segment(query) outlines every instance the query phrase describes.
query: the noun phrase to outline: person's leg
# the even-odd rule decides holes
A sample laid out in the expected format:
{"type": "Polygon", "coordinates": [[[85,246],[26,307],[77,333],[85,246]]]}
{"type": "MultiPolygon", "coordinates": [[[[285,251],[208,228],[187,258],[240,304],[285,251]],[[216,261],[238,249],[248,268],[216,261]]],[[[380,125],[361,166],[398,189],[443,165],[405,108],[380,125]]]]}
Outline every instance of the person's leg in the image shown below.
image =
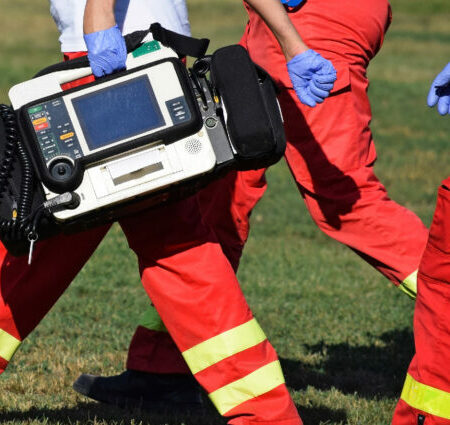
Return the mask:
{"type": "Polygon", "coordinates": [[[225,177],[210,184],[198,194],[199,204],[204,222],[212,229],[225,255],[236,273],[237,272],[243,249],[248,237],[250,228],[250,214],[264,194],[267,188],[267,183],[265,177],[265,169],[245,171],[231,171],[225,177]]]}
{"type": "Polygon", "coordinates": [[[137,253],[144,286],[194,376],[207,392],[221,414],[230,418],[229,424],[243,424],[264,423],[283,425],[301,423],[294,405],[288,393],[275,351],[252,315],[241,291],[232,268],[226,259],[213,233],[202,221],[200,210],[195,197],[120,222],[127,236],[131,248],[137,253]]]}
{"type": "Polygon", "coordinates": [[[418,292],[415,309],[414,324],[414,333],[416,353],[410,365],[404,387],[393,417],[393,425],[450,425],[450,346],[450,177],[443,182],[439,190],[436,210],[430,230],[429,239],[419,268],[418,279],[418,292]]]}
{"type": "Polygon", "coordinates": [[[248,49],[253,60],[269,71],[284,89],[280,97],[285,123],[288,142],[286,158],[309,210],[319,228],[335,239],[347,245],[392,281],[414,297],[416,271],[426,242],[427,230],[416,215],[390,200],[383,185],[378,181],[373,171],[376,154],[370,127],[371,111],[367,94],[368,84],[366,73],[367,66],[382,45],[384,34],[390,24],[390,9],[387,0],[360,0],[356,8],[353,0],[336,1],[324,0],[319,2],[306,2],[299,8],[290,11],[290,16],[307,45],[332,61],[337,71],[337,80],[331,93],[324,103],[311,108],[300,103],[296,97],[283,64],[283,54],[276,45],[264,22],[250,11],[250,30],[242,41],[248,49]]]}
{"type": "Polygon", "coordinates": [[[62,235],[40,242],[36,245],[32,263],[28,266],[28,256],[14,257],[2,250],[3,255],[0,272],[0,373],[3,372],[20,344],[39,323],[59,298],[84,265],[96,248],[108,230],[109,225],[75,235],[62,235]]]}
{"type": "MultiPolygon", "coordinates": [[[[249,233],[249,219],[252,211],[263,195],[267,187],[265,176],[265,169],[241,172],[231,171],[223,178],[212,183],[198,193],[197,197],[204,222],[213,230],[224,253],[236,273],[237,271],[242,252],[249,233]]],[[[150,306],[143,316],[130,344],[127,362],[127,369],[136,370],[152,373],[188,373],[187,367],[180,359],[180,354],[168,335],[164,325],[158,316],[154,308],[150,306]]]]}
{"type": "Polygon", "coordinates": [[[400,285],[408,293],[414,297],[416,271],[426,242],[427,230],[419,218],[413,213],[390,199],[385,188],[374,174],[372,154],[373,143],[368,125],[369,118],[357,121],[364,107],[368,106],[364,82],[356,78],[364,78],[355,72],[350,72],[351,85],[347,91],[335,95],[313,110],[309,110],[300,104],[291,90],[285,90],[280,98],[286,121],[288,143],[286,158],[310,213],[318,227],[332,238],[348,246],[396,285],[400,285]]]}
{"type": "MultiPolygon", "coordinates": [[[[197,404],[201,401],[197,385],[189,385],[190,371],[154,307],[149,306],[134,334],[129,347],[125,373],[108,377],[82,374],[74,384],[74,389],[84,395],[99,401],[123,405],[131,405],[146,400],[146,407],[151,408],[156,404],[166,401],[178,406],[186,403],[197,404]],[[170,385],[172,381],[178,387],[181,379],[185,376],[183,390],[178,391],[170,385]],[[151,386],[161,388],[157,393],[149,390],[150,385],[143,386],[141,382],[152,382],[151,386]],[[164,384],[162,375],[181,375],[176,381],[173,376],[167,376],[168,382],[164,384]]],[[[256,171],[230,172],[222,179],[213,182],[199,193],[197,197],[203,220],[214,232],[226,257],[236,272],[243,248],[249,234],[249,218],[252,210],[266,190],[265,169],[256,171]]]]}

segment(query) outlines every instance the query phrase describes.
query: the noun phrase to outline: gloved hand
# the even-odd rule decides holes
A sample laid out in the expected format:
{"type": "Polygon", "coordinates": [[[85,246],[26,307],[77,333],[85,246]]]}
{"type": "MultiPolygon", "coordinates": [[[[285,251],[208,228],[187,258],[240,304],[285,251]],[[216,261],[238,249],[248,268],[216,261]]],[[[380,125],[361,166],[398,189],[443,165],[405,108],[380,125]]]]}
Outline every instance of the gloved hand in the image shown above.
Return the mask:
{"type": "Polygon", "coordinates": [[[88,52],[88,56],[92,71],[95,77],[101,77],[123,69],[126,67],[127,50],[126,48],[125,41],[117,25],[108,29],[96,32],[85,34],[84,38],[88,52]]]}
{"type": "Polygon", "coordinates": [[[296,93],[301,102],[313,108],[318,103],[322,103],[329,94],[332,89],[337,77],[336,72],[331,62],[325,59],[318,53],[310,49],[296,56],[287,63],[288,72],[296,93]]]}
{"type": "Polygon", "coordinates": [[[445,85],[450,84],[450,63],[448,63],[446,67],[439,73],[435,79],[432,84],[428,95],[427,102],[429,107],[433,107],[438,103],[438,112],[442,115],[450,114],[450,86],[446,89],[442,89],[441,88],[442,92],[437,88],[445,85]],[[435,92],[438,90],[438,93],[435,92]]]}
{"type": "Polygon", "coordinates": [[[302,0],[280,0],[282,4],[291,7],[296,7],[301,3],[304,1],[302,0]]]}

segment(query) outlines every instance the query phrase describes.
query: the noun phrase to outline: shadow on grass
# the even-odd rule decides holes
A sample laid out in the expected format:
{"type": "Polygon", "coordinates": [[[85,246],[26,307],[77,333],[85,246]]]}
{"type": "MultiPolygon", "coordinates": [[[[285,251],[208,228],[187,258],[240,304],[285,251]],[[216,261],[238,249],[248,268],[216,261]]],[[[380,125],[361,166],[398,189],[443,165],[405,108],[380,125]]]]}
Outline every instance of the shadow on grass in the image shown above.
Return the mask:
{"type": "Polygon", "coordinates": [[[306,346],[310,353],[319,353],[325,359],[313,367],[306,366],[297,360],[281,359],[282,366],[289,387],[295,390],[302,390],[309,386],[322,390],[328,390],[333,387],[346,394],[352,394],[356,392],[362,397],[371,398],[375,396],[384,397],[398,397],[401,391],[408,367],[414,353],[414,346],[412,330],[407,329],[382,334],[379,338],[383,342],[378,346],[362,346],[356,347],[343,343],[332,345],[322,343],[311,346],[306,346]]]}
{"type": "MultiPolygon", "coordinates": [[[[351,346],[346,343],[331,345],[322,343],[306,347],[311,354],[318,354],[324,359],[314,366],[305,365],[297,360],[281,359],[288,386],[297,391],[305,389],[309,386],[325,391],[335,388],[345,394],[357,393],[361,397],[367,398],[380,397],[398,397],[401,391],[406,371],[413,354],[413,336],[410,329],[404,329],[383,334],[377,338],[381,344],[366,346],[351,346]]],[[[48,425],[66,423],[85,425],[99,424],[130,424],[134,423],[146,425],[223,425],[226,421],[220,418],[211,406],[199,412],[176,413],[172,412],[162,412],[148,413],[142,410],[128,411],[96,403],[80,403],[72,408],[53,409],[47,408],[34,408],[27,411],[12,410],[0,413],[0,423],[11,422],[28,422],[39,421],[48,425]]],[[[303,421],[309,425],[318,425],[322,423],[347,423],[347,415],[343,409],[334,410],[324,406],[305,407],[298,405],[303,421]]]]}
{"type": "Polygon", "coordinates": [[[130,410],[122,409],[103,404],[93,402],[91,403],[80,403],[76,406],[71,408],[52,409],[50,408],[35,408],[25,411],[13,411],[3,412],[0,416],[0,423],[4,423],[10,421],[27,423],[34,421],[39,421],[46,424],[59,424],[63,423],[80,424],[129,424],[133,423],[147,425],[223,425],[224,421],[213,411],[209,409],[199,412],[187,412],[183,413],[163,412],[159,411],[154,413],[146,412],[140,409],[130,410]]]}
{"type": "MultiPolygon", "coordinates": [[[[130,424],[135,423],[143,425],[223,425],[227,422],[218,416],[216,412],[211,409],[207,409],[203,412],[182,414],[158,413],[150,413],[139,410],[129,411],[97,403],[79,403],[76,407],[59,409],[41,408],[33,408],[27,411],[13,411],[3,412],[0,416],[0,423],[11,422],[17,423],[22,422],[26,423],[34,421],[38,421],[48,425],[65,423],[87,425],[107,423],[112,424],[130,424]]],[[[303,421],[309,425],[318,425],[322,423],[345,423],[347,418],[345,412],[341,410],[332,410],[325,407],[299,407],[303,421]]]]}
{"type": "Polygon", "coordinates": [[[305,407],[297,405],[296,406],[299,411],[302,420],[304,424],[310,425],[329,424],[342,424],[347,423],[347,415],[345,411],[341,409],[335,410],[330,409],[326,407],[305,407]]]}

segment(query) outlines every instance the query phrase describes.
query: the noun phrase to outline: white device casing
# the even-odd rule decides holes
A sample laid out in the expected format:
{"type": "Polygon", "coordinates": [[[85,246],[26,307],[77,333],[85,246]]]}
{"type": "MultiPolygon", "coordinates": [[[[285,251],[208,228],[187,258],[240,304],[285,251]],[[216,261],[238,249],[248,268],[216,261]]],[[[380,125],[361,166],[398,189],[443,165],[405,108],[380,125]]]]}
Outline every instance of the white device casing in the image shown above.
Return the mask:
{"type": "MultiPolygon", "coordinates": [[[[198,133],[166,145],[160,141],[88,165],[85,170],[82,182],[75,191],[80,196],[80,205],[74,209],[67,209],[53,213],[58,221],[72,220],[100,209],[132,200],[181,182],[187,179],[210,172],[215,167],[216,158],[205,126],[198,133]]],[[[62,92],[61,84],[92,74],[90,68],[83,68],[69,71],[60,71],[21,83],[11,88],[9,96],[15,111],[31,102],[62,92]]],[[[177,56],[173,50],[161,45],[161,49],[138,57],[128,54],[127,65],[128,70],[163,59],[177,56]]],[[[58,195],[43,186],[46,199],[49,200],[58,195]]],[[[79,135],[83,134],[77,122],[72,122],[79,135]]],[[[86,143],[81,136],[80,145],[87,149],[86,143]]],[[[173,122],[166,113],[165,122],[173,122]]],[[[115,84],[119,79],[115,79],[109,84],[115,84]]],[[[75,95],[81,94],[82,90],[75,95]]]]}

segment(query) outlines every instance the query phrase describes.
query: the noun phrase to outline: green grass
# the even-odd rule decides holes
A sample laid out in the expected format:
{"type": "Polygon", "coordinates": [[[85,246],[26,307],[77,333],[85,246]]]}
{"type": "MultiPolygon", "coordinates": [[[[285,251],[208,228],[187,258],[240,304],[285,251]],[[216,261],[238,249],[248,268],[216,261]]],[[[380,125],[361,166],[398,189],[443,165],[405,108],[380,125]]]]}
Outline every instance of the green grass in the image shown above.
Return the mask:
{"type": "MultiPolygon", "coordinates": [[[[412,323],[413,303],[346,248],[330,240],[316,229],[305,208],[285,165],[281,163],[268,171],[269,189],[252,217],[252,230],[239,273],[239,278],[252,308],[280,355],[289,387],[306,424],[338,424],[385,425],[390,421],[413,350],[412,323]]],[[[145,424],[215,423],[212,418],[167,419],[163,416],[150,416],[138,411],[129,413],[92,403],[71,391],[71,384],[81,372],[113,374],[123,370],[128,343],[136,323],[148,300],[139,283],[136,262],[118,228],[114,227],[88,264],[56,306],[24,344],[7,371],[0,379],[0,422],[6,424],[145,424]]],[[[450,58],[450,16],[446,2],[439,0],[393,0],[394,21],[382,49],[369,70],[374,132],[379,159],[375,169],[394,199],[415,211],[429,224],[434,208],[436,187],[448,173],[448,150],[450,122],[425,106],[426,95],[431,81],[450,58]]],[[[33,73],[60,58],[56,31],[48,15],[48,6],[45,0],[7,0],[2,2],[0,21],[2,40],[0,44],[0,102],[6,102],[8,87],[30,77],[33,73]]],[[[247,17],[238,0],[189,0],[194,35],[212,37],[212,49],[238,41],[247,17]]]]}

